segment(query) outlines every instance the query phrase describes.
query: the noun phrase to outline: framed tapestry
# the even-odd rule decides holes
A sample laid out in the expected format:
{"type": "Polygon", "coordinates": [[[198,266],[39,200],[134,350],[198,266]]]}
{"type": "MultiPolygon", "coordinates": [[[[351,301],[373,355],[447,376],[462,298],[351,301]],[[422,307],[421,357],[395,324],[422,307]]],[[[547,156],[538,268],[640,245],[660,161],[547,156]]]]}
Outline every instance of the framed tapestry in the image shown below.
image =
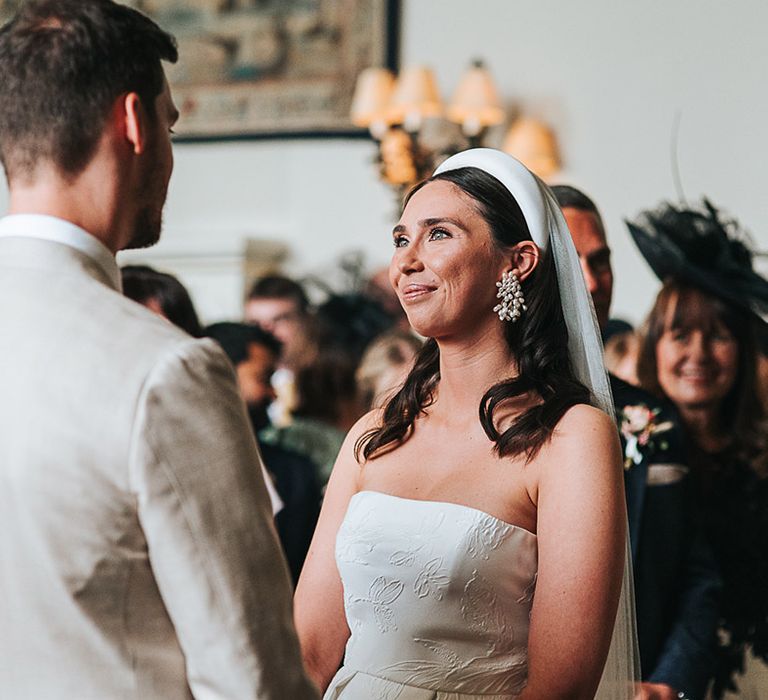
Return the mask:
{"type": "MultiPolygon", "coordinates": [[[[385,66],[396,69],[400,0],[124,0],[125,4],[145,12],[178,39],[180,58],[178,64],[168,67],[168,76],[181,117],[175,130],[179,141],[271,137],[365,135],[365,131],[353,128],[348,117],[357,74],[366,67],[385,66]]],[[[0,24],[9,19],[22,0],[0,0],[0,24]]]]}

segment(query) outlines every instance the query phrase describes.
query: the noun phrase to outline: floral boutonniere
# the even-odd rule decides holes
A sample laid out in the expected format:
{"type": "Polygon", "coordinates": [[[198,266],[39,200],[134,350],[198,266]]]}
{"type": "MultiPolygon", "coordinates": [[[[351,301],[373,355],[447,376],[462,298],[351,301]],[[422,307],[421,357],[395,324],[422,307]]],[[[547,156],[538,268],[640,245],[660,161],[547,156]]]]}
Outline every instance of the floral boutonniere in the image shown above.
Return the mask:
{"type": "Polygon", "coordinates": [[[622,408],[620,430],[626,441],[624,468],[629,469],[643,460],[642,450],[658,449],[668,449],[668,443],[662,437],[657,443],[657,436],[672,429],[674,425],[672,421],[656,422],[661,409],[650,409],[645,404],[639,405],[629,405],[622,408]]]}

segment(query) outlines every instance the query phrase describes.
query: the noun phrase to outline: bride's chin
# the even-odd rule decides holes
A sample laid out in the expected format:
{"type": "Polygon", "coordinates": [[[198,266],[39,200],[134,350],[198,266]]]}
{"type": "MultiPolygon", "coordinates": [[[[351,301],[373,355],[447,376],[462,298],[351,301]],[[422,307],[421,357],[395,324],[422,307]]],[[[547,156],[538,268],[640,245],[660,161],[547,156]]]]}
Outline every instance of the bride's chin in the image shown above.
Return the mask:
{"type": "Polygon", "coordinates": [[[438,319],[430,318],[425,314],[412,314],[408,316],[409,326],[419,335],[426,338],[433,338],[441,334],[441,331],[444,330],[445,324],[440,323],[438,319]]]}
{"type": "Polygon", "coordinates": [[[412,329],[420,336],[424,338],[438,340],[449,337],[453,334],[450,329],[446,325],[433,323],[415,323],[411,322],[410,324],[412,329]]]}

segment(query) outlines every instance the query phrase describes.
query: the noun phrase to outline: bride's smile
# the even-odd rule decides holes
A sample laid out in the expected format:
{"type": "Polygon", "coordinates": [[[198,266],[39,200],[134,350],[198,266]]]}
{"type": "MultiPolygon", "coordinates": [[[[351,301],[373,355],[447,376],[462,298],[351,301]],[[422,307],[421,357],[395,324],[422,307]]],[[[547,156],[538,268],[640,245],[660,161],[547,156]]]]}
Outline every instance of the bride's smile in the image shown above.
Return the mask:
{"type": "Polygon", "coordinates": [[[493,323],[496,288],[493,283],[510,265],[508,259],[493,242],[489,227],[472,199],[452,182],[437,181],[428,184],[414,194],[408,202],[400,220],[393,230],[394,252],[390,266],[390,280],[408,315],[411,324],[422,336],[437,337],[455,333],[469,322],[493,323]]]}
{"type": "Polygon", "coordinates": [[[422,299],[425,295],[429,294],[438,288],[434,285],[426,284],[408,283],[403,289],[401,295],[402,301],[407,304],[422,299]]]}

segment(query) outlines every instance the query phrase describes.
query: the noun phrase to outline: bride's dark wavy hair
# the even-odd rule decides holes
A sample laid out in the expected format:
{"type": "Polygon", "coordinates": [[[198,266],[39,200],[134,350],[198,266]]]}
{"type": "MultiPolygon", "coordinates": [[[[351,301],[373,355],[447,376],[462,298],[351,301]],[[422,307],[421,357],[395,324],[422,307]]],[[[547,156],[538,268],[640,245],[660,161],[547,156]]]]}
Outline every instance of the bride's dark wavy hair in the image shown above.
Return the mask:
{"type": "MultiPolygon", "coordinates": [[[[522,283],[527,309],[518,323],[504,322],[506,341],[517,359],[518,375],[501,381],[486,391],[479,405],[479,419],[486,434],[495,443],[494,450],[500,457],[524,455],[529,462],[550,438],[556,425],[569,408],[579,403],[590,403],[590,391],[575,378],[568,352],[568,333],[562,308],[554,262],[548,248],[543,254],[536,269],[522,283]],[[519,415],[501,433],[495,417],[497,409],[504,403],[531,393],[541,400],[519,415]]],[[[354,447],[358,461],[372,459],[404,443],[412,432],[415,420],[431,405],[440,380],[439,349],[436,340],[430,337],[417,355],[413,366],[402,387],[384,407],[380,424],[364,433],[354,447]]],[[[523,240],[531,240],[530,232],[520,207],[508,189],[494,177],[477,168],[465,167],[441,173],[417,185],[406,197],[404,207],[419,189],[432,181],[447,181],[454,184],[474,200],[480,214],[489,226],[496,246],[505,251],[523,240]]]]}

